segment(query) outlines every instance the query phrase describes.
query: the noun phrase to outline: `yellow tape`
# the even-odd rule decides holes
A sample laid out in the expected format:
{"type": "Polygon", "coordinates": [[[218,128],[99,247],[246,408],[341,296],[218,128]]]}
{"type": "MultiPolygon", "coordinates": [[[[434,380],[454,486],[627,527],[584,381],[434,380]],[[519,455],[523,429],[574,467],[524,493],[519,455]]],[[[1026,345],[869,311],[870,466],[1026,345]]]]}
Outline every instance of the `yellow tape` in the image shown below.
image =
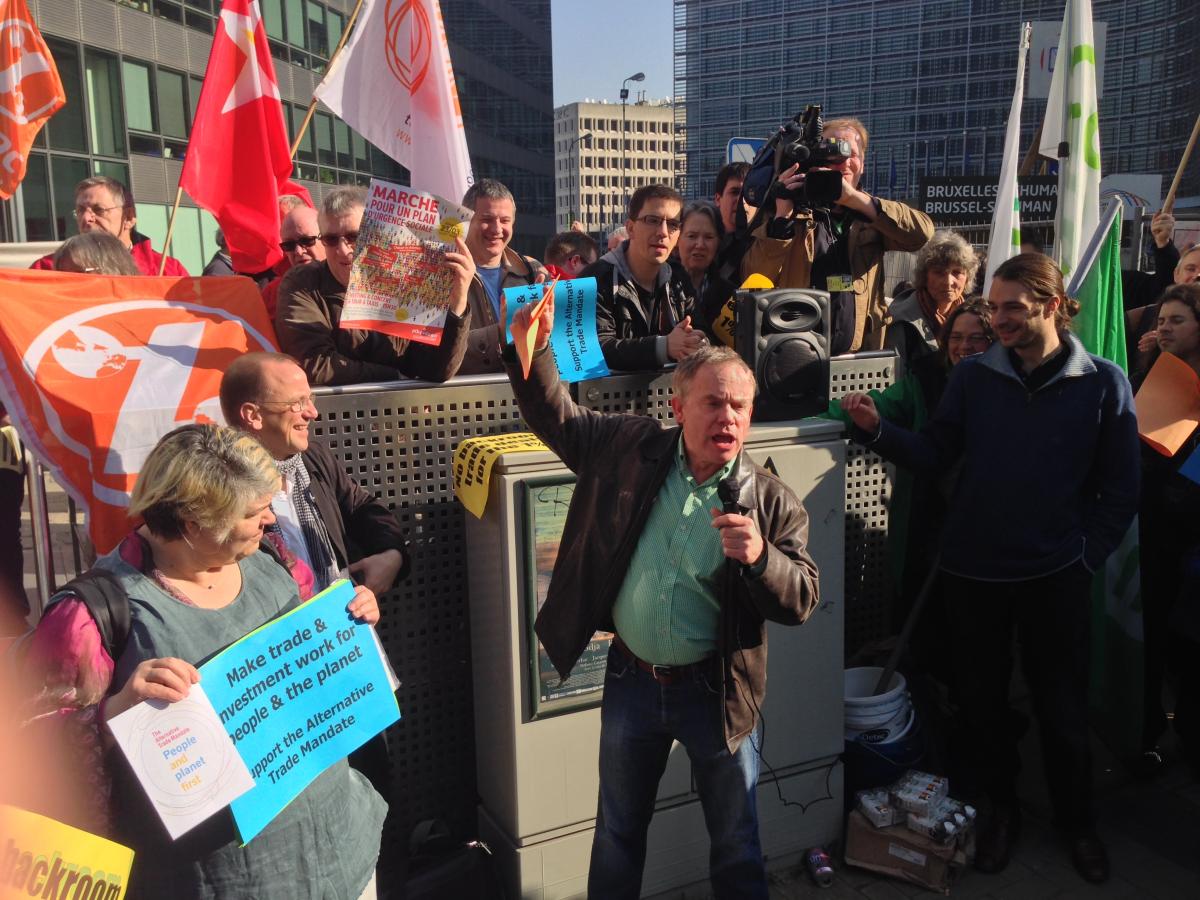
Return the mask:
{"type": "Polygon", "coordinates": [[[734,326],[735,322],[735,305],[736,295],[731,295],[721,309],[712,326],[714,334],[724,345],[730,348],[735,348],[734,326]]]}
{"type": "Polygon", "coordinates": [[[101,897],[105,900],[119,900],[126,896],[134,853],[129,848],[42,816],[9,806],[0,806],[0,874],[0,899],[39,897],[55,899],[73,897],[101,897]]]}
{"type": "Polygon", "coordinates": [[[519,432],[469,438],[461,442],[456,449],[453,461],[453,483],[455,495],[468,511],[482,519],[488,500],[491,470],[497,457],[503,453],[545,450],[550,449],[535,435],[528,432],[519,432]]]}

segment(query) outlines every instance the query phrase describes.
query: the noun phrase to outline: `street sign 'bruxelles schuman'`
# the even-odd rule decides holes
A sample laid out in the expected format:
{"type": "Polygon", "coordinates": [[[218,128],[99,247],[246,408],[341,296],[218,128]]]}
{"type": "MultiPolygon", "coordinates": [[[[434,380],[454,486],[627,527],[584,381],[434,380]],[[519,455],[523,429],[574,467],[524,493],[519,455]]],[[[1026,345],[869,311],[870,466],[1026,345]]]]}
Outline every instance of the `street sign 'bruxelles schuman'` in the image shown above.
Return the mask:
{"type": "MultiPolygon", "coordinates": [[[[920,179],[921,208],[938,224],[985,224],[991,222],[998,185],[998,179],[986,176],[927,176],[920,179]]],[[[1057,176],[1024,176],[1018,179],[1021,219],[1030,222],[1048,222],[1054,219],[1056,208],[1057,176]]]]}

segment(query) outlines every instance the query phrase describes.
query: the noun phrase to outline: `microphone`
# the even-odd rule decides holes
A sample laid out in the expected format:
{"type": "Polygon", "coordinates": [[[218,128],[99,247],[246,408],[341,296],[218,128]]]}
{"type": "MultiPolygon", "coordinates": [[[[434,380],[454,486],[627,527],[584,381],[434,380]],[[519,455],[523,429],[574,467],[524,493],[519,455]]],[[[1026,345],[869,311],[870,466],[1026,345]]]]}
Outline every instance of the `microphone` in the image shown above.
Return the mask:
{"type": "Polygon", "coordinates": [[[740,483],[740,456],[727,476],[718,482],[717,489],[718,496],[722,503],[724,513],[742,514],[737,502],[740,483]]]}

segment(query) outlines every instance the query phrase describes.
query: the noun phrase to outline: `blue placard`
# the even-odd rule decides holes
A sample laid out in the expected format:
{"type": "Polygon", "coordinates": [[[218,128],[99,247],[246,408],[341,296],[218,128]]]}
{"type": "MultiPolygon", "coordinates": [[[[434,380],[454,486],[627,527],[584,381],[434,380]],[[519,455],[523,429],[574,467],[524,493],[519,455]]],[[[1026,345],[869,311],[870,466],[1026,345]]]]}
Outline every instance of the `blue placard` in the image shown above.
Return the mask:
{"type": "MultiPolygon", "coordinates": [[[[599,345],[596,328],[596,279],[590,277],[579,279],[560,279],[555,286],[554,301],[554,322],[550,341],[556,360],[561,379],[567,383],[603,377],[610,374],[599,345]]],[[[511,324],[516,312],[521,306],[541,299],[545,285],[536,284],[527,286],[508,288],[503,291],[506,308],[506,322],[507,340],[512,343],[511,324]]]]}
{"type": "Polygon", "coordinates": [[[199,668],[206,693],[255,781],[255,787],[230,804],[242,841],[247,843],[323,771],[401,717],[370,626],[354,621],[346,610],[355,593],[351,582],[342,579],[303,605],[274,620],[230,646],[199,668]]]}
{"type": "Polygon", "coordinates": [[[1200,447],[1198,447],[1181,466],[1178,471],[1180,475],[1188,478],[1194,482],[1200,484],[1200,447]]]}

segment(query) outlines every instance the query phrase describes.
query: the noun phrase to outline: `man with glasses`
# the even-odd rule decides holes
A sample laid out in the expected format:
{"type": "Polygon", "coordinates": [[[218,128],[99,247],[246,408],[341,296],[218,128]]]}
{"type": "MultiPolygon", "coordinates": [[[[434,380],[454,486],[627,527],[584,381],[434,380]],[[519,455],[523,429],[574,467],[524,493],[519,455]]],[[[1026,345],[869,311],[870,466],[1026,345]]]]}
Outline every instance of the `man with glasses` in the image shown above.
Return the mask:
{"type": "Polygon", "coordinates": [[[278,292],[284,276],[293,268],[312,262],[320,262],[326,258],[324,246],[319,239],[320,233],[317,211],[302,203],[286,211],[281,221],[279,245],[286,259],[287,269],[277,276],[263,288],[262,294],[269,316],[274,319],[278,302],[278,292]]]}
{"type": "Polygon", "coordinates": [[[281,353],[250,353],[236,359],[224,373],[220,387],[220,401],[227,424],[255,436],[272,455],[283,477],[283,486],[271,503],[278,525],[276,532],[290,551],[305,562],[314,575],[313,593],[324,589],[346,571],[381,597],[407,569],[403,534],[393,514],[371,494],[349,478],[326,447],[310,441],[309,424],[318,417],[306,375],[293,359],[281,353]]]}
{"type": "Polygon", "coordinates": [[[707,337],[691,323],[696,299],[689,279],[679,264],[669,261],[679,237],[683,197],[668,185],[644,185],[630,197],[626,227],[629,236],[625,242],[582,271],[579,277],[595,277],[597,284],[597,336],[609,368],[620,370],[653,370],[685,358],[707,343],[707,337]]]}
{"type": "MultiPolygon", "coordinates": [[[[93,176],[80,181],[75,189],[74,214],[79,233],[102,231],[119,239],[130,252],[134,262],[143,275],[157,276],[163,257],[152,248],[150,239],[136,230],[136,210],[132,193],[120,182],[106,176],[93,176]]],[[[175,258],[167,257],[163,275],[188,277],[188,271],[175,258]]],[[[53,254],[48,254],[34,262],[31,269],[53,270],[53,254]]]]}
{"type": "Polygon", "coordinates": [[[372,331],[340,328],[340,319],[366,200],[365,190],[358,187],[337,188],[325,197],[317,220],[326,259],[297,266],[287,273],[280,287],[275,323],[281,349],[296,359],[313,385],[338,385],[395,380],[404,376],[443,383],[456,373],[466,352],[471,320],[467,294],[475,274],[475,265],[464,241],[459,237],[456,250],[446,253],[446,264],[454,276],[441,343],[437,346],[422,344],[372,331]]]}

